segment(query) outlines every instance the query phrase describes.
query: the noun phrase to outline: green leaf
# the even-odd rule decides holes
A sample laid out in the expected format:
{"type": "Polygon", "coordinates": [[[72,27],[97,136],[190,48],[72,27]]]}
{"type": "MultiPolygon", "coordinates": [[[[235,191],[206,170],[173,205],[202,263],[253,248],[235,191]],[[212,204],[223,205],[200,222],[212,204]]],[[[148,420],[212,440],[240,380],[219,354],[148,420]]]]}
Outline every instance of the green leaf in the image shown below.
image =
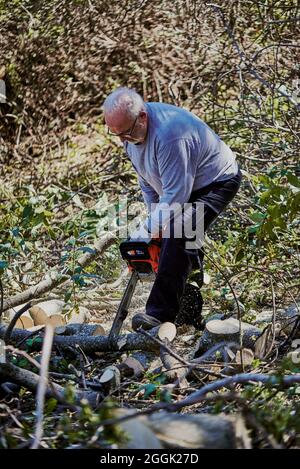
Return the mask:
{"type": "Polygon", "coordinates": [[[13,228],[12,228],[11,232],[13,236],[14,237],[19,237],[20,233],[20,231],[19,227],[15,227],[13,228]]]}
{"type": "Polygon", "coordinates": [[[270,214],[271,218],[275,218],[273,219],[280,217],[280,214],[281,216],[283,210],[285,210],[285,208],[284,206],[274,205],[269,205],[268,208],[268,213],[270,214]]]}
{"type": "Polygon", "coordinates": [[[240,248],[236,255],[235,260],[235,262],[240,262],[245,256],[245,252],[243,248],[240,248]]]}
{"type": "Polygon", "coordinates": [[[259,229],[261,225],[260,224],[256,224],[256,225],[248,227],[247,230],[249,234],[253,234],[257,233],[257,232],[259,229]]]}
{"type": "Polygon", "coordinates": [[[28,361],[26,358],[23,358],[18,361],[18,366],[22,368],[27,366],[29,362],[28,361]]]}
{"type": "Polygon", "coordinates": [[[8,266],[8,262],[6,261],[0,260],[0,273],[1,271],[3,272],[8,266]]]}
{"type": "Polygon", "coordinates": [[[55,409],[57,406],[57,400],[54,398],[49,398],[46,403],[45,408],[45,412],[48,414],[52,413],[55,409]]]}
{"type": "Polygon", "coordinates": [[[78,248],[78,251],[86,252],[92,254],[94,254],[96,252],[93,248],[86,246],[78,248]]]}
{"type": "Polygon", "coordinates": [[[260,196],[260,203],[262,204],[267,203],[269,199],[271,196],[271,191],[269,190],[267,190],[263,192],[260,196]]]}
{"type": "Polygon", "coordinates": [[[82,275],[80,274],[76,274],[71,277],[74,282],[78,285],[81,286],[85,285],[84,279],[82,275]]]}
{"type": "Polygon", "coordinates": [[[262,222],[266,217],[266,214],[265,214],[261,212],[254,212],[251,214],[249,214],[250,219],[255,222],[258,223],[262,222]]]}
{"type": "Polygon", "coordinates": [[[295,187],[300,188],[300,179],[296,176],[293,174],[289,172],[287,175],[287,179],[289,183],[290,184],[295,187]]]}
{"type": "Polygon", "coordinates": [[[32,337],[34,338],[30,338],[26,340],[26,344],[28,348],[30,348],[34,345],[32,344],[37,344],[42,342],[42,338],[40,337],[32,337]]]}
{"type": "Polygon", "coordinates": [[[144,389],[144,398],[146,398],[148,397],[156,391],[157,387],[155,384],[151,383],[144,385],[139,389],[144,389]]]}
{"type": "Polygon", "coordinates": [[[269,133],[279,133],[279,129],[277,129],[273,127],[265,127],[261,128],[261,131],[269,133]]]}
{"type": "Polygon", "coordinates": [[[24,219],[28,219],[32,216],[34,212],[33,213],[33,209],[32,205],[26,205],[23,210],[22,217],[24,219]]]}
{"type": "Polygon", "coordinates": [[[69,303],[68,302],[70,299],[72,295],[73,291],[74,290],[70,289],[65,293],[64,298],[65,303],[69,303]]]}

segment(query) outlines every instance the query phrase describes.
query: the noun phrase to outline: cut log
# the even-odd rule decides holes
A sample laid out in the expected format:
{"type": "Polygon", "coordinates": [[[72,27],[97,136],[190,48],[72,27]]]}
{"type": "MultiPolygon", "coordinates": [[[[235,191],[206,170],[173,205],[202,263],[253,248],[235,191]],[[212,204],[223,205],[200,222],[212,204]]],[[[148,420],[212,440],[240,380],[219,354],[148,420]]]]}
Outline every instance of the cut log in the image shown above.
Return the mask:
{"type": "Polygon", "coordinates": [[[29,312],[35,324],[33,325],[37,325],[46,324],[46,322],[42,322],[40,321],[45,320],[52,315],[61,313],[65,304],[63,300],[52,299],[54,300],[50,300],[39,303],[35,305],[30,308],[29,312]]]}
{"type": "MultiPolygon", "coordinates": [[[[237,319],[233,318],[222,320],[212,320],[207,322],[203,333],[198,343],[196,350],[195,357],[204,353],[218,343],[236,343],[238,346],[240,342],[239,322],[237,319]]],[[[260,329],[242,321],[242,343],[244,347],[253,349],[256,340],[261,333],[260,329]]],[[[212,358],[216,358],[216,354],[214,353],[212,358]]]]}
{"type": "MultiPolygon", "coordinates": [[[[12,308],[3,313],[3,316],[6,320],[10,321],[14,318],[15,314],[21,310],[25,305],[26,304],[22,304],[14,308],[12,308]]],[[[22,317],[27,317],[31,318],[31,315],[30,315],[28,310],[22,314],[22,317]]]]}
{"type": "Polygon", "coordinates": [[[63,325],[63,329],[59,328],[57,332],[61,335],[62,332],[67,336],[73,335],[90,336],[105,335],[105,331],[103,327],[101,325],[97,324],[87,324],[71,323],[64,326],[63,325]]]}
{"type": "Polygon", "coordinates": [[[32,319],[31,318],[24,315],[22,315],[17,321],[15,326],[16,328],[25,329],[29,329],[33,327],[34,323],[32,319]]]}
{"type": "Polygon", "coordinates": [[[160,359],[157,355],[158,354],[150,351],[135,351],[129,356],[131,357],[138,361],[144,369],[146,371],[153,372],[151,373],[157,374],[155,373],[160,373],[162,366],[160,359]]]}
{"type": "Polygon", "coordinates": [[[177,333],[175,324],[170,322],[164,322],[159,328],[158,333],[158,337],[161,341],[165,341],[172,342],[176,336],[176,332],[177,333]]]}
{"type": "MultiPolygon", "coordinates": [[[[300,299],[299,297],[295,303],[286,308],[277,309],[276,311],[275,320],[277,328],[277,333],[280,328],[287,335],[291,333],[294,327],[296,321],[299,317],[300,314],[298,308],[300,309],[300,299]]],[[[267,323],[271,323],[273,320],[273,310],[265,310],[258,314],[257,315],[255,324],[267,323]]],[[[299,337],[300,333],[300,324],[296,332],[295,337],[299,337]]]]}
{"type": "Polygon", "coordinates": [[[51,316],[47,318],[46,325],[49,324],[50,324],[54,327],[60,327],[64,325],[64,319],[62,315],[60,314],[52,314],[51,316]]]}
{"type": "MultiPolygon", "coordinates": [[[[140,417],[141,418],[133,418],[129,420],[122,422],[118,425],[126,434],[126,438],[122,442],[118,444],[118,449],[163,449],[163,447],[154,433],[147,424],[147,420],[140,417]]],[[[121,409],[114,409],[114,417],[123,417],[127,415],[135,414],[135,410],[121,409]]]]}
{"type": "Polygon", "coordinates": [[[115,391],[115,390],[119,389],[121,380],[121,376],[120,371],[117,366],[110,366],[106,368],[105,369],[103,373],[102,373],[100,377],[99,382],[103,387],[104,392],[108,394],[115,391]]]}
{"type": "Polygon", "coordinates": [[[92,334],[92,336],[95,336],[100,335],[104,336],[106,332],[105,333],[105,329],[99,324],[96,324],[96,327],[92,334]]]}
{"type": "Polygon", "coordinates": [[[242,355],[240,350],[238,350],[235,356],[235,362],[241,366],[243,362],[243,366],[250,366],[252,363],[254,359],[254,352],[250,349],[245,348],[245,349],[242,350],[242,355]]]}
{"type": "Polygon", "coordinates": [[[87,322],[90,316],[89,311],[86,307],[78,306],[80,307],[75,309],[75,308],[71,310],[67,313],[65,318],[67,324],[77,324],[75,323],[81,324],[87,322]]]}
{"type": "Polygon", "coordinates": [[[213,320],[209,321],[206,325],[206,329],[209,333],[218,335],[219,336],[235,336],[239,331],[239,323],[235,319],[229,318],[230,319],[222,320],[213,320]]]}
{"type": "Polygon", "coordinates": [[[48,318],[48,316],[44,309],[43,309],[38,306],[33,306],[31,309],[31,316],[33,320],[35,326],[46,325],[48,318]]]}
{"type": "Polygon", "coordinates": [[[172,414],[162,412],[151,415],[148,419],[148,425],[156,435],[165,448],[190,448],[221,449],[232,448],[236,449],[240,448],[251,449],[251,442],[242,417],[238,415],[234,416],[224,416],[220,415],[216,416],[210,415],[188,415],[172,414]]]}
{"type": "MultiPolygon", "coordinates": [[[[25,311],[22,315],[16,322],[15,327],[18,328],[22,329],[26,329],[30,328],[34,326],[34,323],[29,312],[30,311],[25,311]]],[[[15,314],[21,310],[25,305],[26,304],[23,304],[15,308],[13,308],[7,311],[4,317],[11,322],[15,315],[15,314]]]]}
{"type": "Polygon", "coordinates": [[[37,304],[33,306],[28,310],[34,322],[34,325],[37,326],[50,324],[55,327],[61,326],[65,323],[64,318],[61,313],[65,304],[62,300],[52,299],[54,300],[45,301],[37,304]]]}
{"type": "Polygon", "coordinates": [[[118,365],[118,369],[120,370],[121,375],[126,377],[133,376],[138,378],[140,377],[144,374],[145,370],[145,369],[139,361],[133,357],[127,357],[123,362],[118,365]]]}
{"type": "MultiPolygon", "coordinates": [[[[162,345],[160,348],[160,358],[162,363],[166,370],[164,374],[167,378],[169,382],[173,382],[178,380],[179,387],[187,387],[188,383],[185,377],[187,375],[188,369],[177,359],[162,345]]],[[[161,325],[158,332],[158,337],[168,348],[172,348],[169,346],[176,336],[176,327],[173,323],[167,322],[161,325]]]]}

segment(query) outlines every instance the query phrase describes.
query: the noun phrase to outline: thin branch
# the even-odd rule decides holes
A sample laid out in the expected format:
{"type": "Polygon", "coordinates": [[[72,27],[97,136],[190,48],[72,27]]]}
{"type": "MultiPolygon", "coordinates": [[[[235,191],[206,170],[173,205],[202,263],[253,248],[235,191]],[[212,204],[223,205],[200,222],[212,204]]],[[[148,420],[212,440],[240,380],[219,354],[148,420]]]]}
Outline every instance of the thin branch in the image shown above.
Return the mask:
{"type": "Polygon", "coordinates": [[[215,4],[210,3],[206,3],[207,6],[211,7],[211,9],[219,15],[228,35],[242,62],[245,66],[247,71],[258,80],[262,84],[273,92],[275,91],[280,95],[286,98],[292,104],[297,108],[295,109],[300,109],[300,104],[297,103],[293,97],[286,92],[281,88],[277,88],[262,77],[260,75],[247,57],[245,53],[241,48],[238,43],[231,28],[227,22],[226,22],[224,14],[220,6],[215,4]]]}
{"type": "Polygon", "coordinates": [[[272,340],[268,350],[263,358],[265,359],[269,356],[272,351],[275,340],[275,335],[276,315],[276,302],[273,280],[271,276],[271,280],[272,298],[273,311],[272,314],[272,340]]]}
{"type": "Polygon", "coordinates": [[[16,312],[7,329],[4,336],[4,342],[7,343],[10,341],[11,334],[15,325],[17,321],[25,312],[31,308],[32,304],[32,302],[28,302],[27,304],[23,306],[20,310],[16,312]]]}
{"type": "MultiPolygon", "coordinates": [[[[186,398],[173,404],[161,403],[155,404],[149,408],[136,414],[128,415],[123,417],[107,420],[102,422],[102,425],[115,425],[121,422],[143,415],[148,415],[163,409],[164,410],[172,412],[176,412],[185,407],[197,404],[207,399],[206,395],[215,392],[224,387],[229,388],[229,389],[233,386],[238,384],[261,383],[266,386],[282,388],[288,387],[300,383],[300,374],[278,377],[274,375],[252,374],[242,373],[219,380],[202,387],[201,389],[196,391],[186,398]]],[[[220,395],[215,395],[216,400],[223,397],[220,395]]],[[[208,399],[211,399],[211,395],[208,399]]]]}
{"type": "Polygon", "coordinates": [[[2,319],[3,309],[4,297],[4,293],[2,281],[1,276],[0,278],[0,296],[1,294],[0,303],[0,323],[2,319]]]}
{"type": "Polygon", "coordinates": [[[6,345],[5,348],[5,349],[10,351],[15,354],[23,356],[25,358],[32,364],[37,368],[40,369],[40,363],[33,358],[26,352],[22,350],[20,350],[10,345],[6,345]]]}
{"type": "Polygon", "coordinates": [[[48,383],[48,371],[54,333],[54,329],[52,325],[48,324],[46,326],[45,336],[43,344],[40,372],[39,380],[36,399],[37,406],[36,409],[36,427],[33,442],[30,449],[38,449],[41,440],[43,435],[43,427],[44,409],[45,397],[47,389],[48,383]]]}

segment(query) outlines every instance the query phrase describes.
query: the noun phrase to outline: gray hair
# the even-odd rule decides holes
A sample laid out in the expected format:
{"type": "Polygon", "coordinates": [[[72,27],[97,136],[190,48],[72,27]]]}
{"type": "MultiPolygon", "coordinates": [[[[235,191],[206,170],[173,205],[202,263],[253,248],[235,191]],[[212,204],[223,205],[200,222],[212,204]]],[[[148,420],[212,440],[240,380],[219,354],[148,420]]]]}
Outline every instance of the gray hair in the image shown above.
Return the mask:
{"type": "Polygon", "coordinates": [[[114,112],[123,111],[127,112],[131,117],[136,118],[142,110],[145,110],[145,106],[144,102],[142,98],[135,90],[124,87],[120,87],[115,90],[109,95],[108,95],[103,104],[103,109],[105,113],[110,113],[114,112]]]}

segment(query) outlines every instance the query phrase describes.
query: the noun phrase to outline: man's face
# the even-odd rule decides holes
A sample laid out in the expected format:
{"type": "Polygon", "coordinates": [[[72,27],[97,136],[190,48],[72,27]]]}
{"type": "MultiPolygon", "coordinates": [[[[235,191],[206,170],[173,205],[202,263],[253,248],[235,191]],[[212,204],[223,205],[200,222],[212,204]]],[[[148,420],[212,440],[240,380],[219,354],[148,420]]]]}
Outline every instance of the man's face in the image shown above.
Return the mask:
{"type": "Polygon", "coordinates": [[[142,143],[146,139],[148,123],[148,117],[146,111],[141,111],[139,115],[135,118],[134,118],[123,111],[117,111],[119,112],[106,113],[104,117],[105,117],[105,122],[109,129],[110,133],[118,136],[122,142],[126,141],[130,143],[142,143]]]}

